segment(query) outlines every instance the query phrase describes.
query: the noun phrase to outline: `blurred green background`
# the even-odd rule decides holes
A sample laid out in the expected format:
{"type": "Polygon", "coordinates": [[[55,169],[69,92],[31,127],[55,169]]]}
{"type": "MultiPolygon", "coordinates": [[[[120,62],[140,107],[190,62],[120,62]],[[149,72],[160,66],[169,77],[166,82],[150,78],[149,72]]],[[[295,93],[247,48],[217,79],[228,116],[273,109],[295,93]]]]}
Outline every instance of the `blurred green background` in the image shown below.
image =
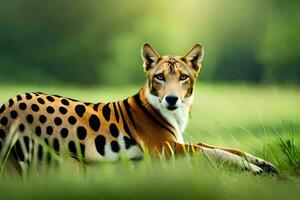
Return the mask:
{"type": "Polygon", "coordinates": [[[93,102],[118,100],[134,94],[145,81],[140,54],[142,44],[149,41],[160,54],[182,55],[196,43],[202,43],[205,49],[205,56],[199,84],[198,83],[190,122],[184,133],[185,141],[193,143],[200,141],[214,145],[237,148],[268,160],[275,164],[283,176],[252,176],[252,174],[232,171],[221,165],[213,165],[202,157],[187,157],[165,162],[145,159],[139,163],[101,163],[96,166],[89,166],[84,173],[79,173],[72,168],[53,168],[53,173],[34,171],[22,180],[0,174],[0,199],[77,199],[81,198],[124,199],[299,199],[300,181],[300,91],[300,1],[285,0],[156,0],[149,1],[135,0],[0,0],[0,104],[16,94],[31,91],[38,91],[70,97],[84,101],[93,102]],[[280,146],[285,142],[296,151],[291,155],[280,146]]]}
{"type": "Polygon", "coordinates": [[[0,0],[0,83],[6,82],[27,83],[33,84],[64,83],[87,85],[114,85],[142,83],[144,79],[140,49],[145,41],[149,42],[162,54],[182,55],[196,43],[202,43],[205,48],[204,66],[201,76],[202,81],[214,82],[219,81],[262,83],[285,83],[300,84],[300,38],[300,5],[299,1],[265,0],[224,0],[220,1],[210,0],[170,0],[162,1],[158,0],[146,1],[133,0],[129,1],[101,0],[53,0],[49,1],[33,0],[0,0]]]}

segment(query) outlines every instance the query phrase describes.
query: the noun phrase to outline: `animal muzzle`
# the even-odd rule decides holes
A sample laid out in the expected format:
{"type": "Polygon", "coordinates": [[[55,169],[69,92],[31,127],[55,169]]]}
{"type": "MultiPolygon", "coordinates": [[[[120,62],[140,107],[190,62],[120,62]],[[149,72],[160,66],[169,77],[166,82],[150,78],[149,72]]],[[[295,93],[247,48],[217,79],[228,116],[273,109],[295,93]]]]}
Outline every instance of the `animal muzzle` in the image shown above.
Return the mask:
{"type": "Polygon", "coordinates": [[[164,101],[165,107],[169,110],[174,110],[178,108],[179,99],[177,95],[173,94],[169,94],[171,95],[167,95],[164,99],[164,101]]]}

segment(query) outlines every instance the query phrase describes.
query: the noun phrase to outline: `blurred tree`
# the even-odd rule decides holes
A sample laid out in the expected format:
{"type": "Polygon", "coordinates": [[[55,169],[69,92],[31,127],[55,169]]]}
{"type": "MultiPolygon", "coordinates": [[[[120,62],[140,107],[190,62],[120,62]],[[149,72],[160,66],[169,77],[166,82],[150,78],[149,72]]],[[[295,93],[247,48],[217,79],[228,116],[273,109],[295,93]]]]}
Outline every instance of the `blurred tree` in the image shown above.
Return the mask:
{"type": "Polygon", "coordinates": [[[269,6],[267,24],[262,39],[262,45],[258,52],[261,63],[265,66],[266,70],[265,78],[267,81],[288,82],[300,83],[300,37],[299,39],[300,31],[300,1],[284,1],[276,0],[274,1],[270,1],[269,6]]]}
{"type": "Polygon", "coordinates": [[[141,45],[146,41],[152,43],[161,54],[183,55],[194,43],[201,42],[205,48],[205,58],[201,78],[210,81],[241,81],[254,82],[273,81],[300,82],[299,68],[299,24],[299,1],[290,1],[270,0],[266,1],[252,0],[235,0],[214,1],[206,0],[188,0],[184,2],[180,0],[152,0],[151,2],[135,0],[130,1],[98,0],[54,0],[50,1],[30,0],[1,0],[0,5],[0,82],[10,81],[15,82],[46,83],[57,82],[83,84],[117,84],[140,83],[144,80],[141,58],[139,54],[141,45]]]}
{"type": "Polygon", "coordinates": [[[249,1],[241,1],[235,3],[235,6],[231,6],[224,2],[219,14],[219,15],[214,22],[216,34],[215,35],[215,41],[218,45],[218,49],[215,53],[215,57],[216,61],[211,72],[211,78],[215,80],[226,81],[235,81],[258,82],[262,81],[264,74],[263,65],[258,62],[256,52],[260,43],[260,37],[266,22],[265,20],[266,16],[264,12],[268,4],[263,2],[249,1]]]}
{"type": "Polygon", "coordinates": [[[2,0],[0,10],[0,71],[0,79],[24,81],[58,81],[86,84],[93,84],[101,82],[99,78],[99,64],[113,59],[110,47],[112,39],[121,31],[125,29],[130,29],[130,14],[128,17],[118,9],[121,8],[110,1],[103,1],[89,0],[85,1],[61,0],[46,1],[34,0],[2,0]]]}

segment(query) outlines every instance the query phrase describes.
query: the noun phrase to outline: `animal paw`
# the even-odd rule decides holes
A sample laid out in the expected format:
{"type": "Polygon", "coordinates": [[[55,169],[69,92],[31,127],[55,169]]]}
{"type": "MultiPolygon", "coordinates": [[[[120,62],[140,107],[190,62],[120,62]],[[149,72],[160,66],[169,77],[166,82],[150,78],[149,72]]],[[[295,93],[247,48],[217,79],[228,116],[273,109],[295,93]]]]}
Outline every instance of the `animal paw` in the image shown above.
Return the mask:
{"type": "Polygon", "coordinates": [[[246,168],[249,170],[255,175],[259,175],[264,172],[264,170],[258,166],[254,164],[250,163],[247,164],[250,165],[246,168]]]}
{"type": "Polygon", "coordinates": [[[250,154],[246,153],[246,158],[249,160],[247,161],[257,166],[263,170],[265,172],[270,173],[276,175],[274,174],[278,174],[278,171],[275,166],[271,163],[267,161],[256,157],[250,154]]]}

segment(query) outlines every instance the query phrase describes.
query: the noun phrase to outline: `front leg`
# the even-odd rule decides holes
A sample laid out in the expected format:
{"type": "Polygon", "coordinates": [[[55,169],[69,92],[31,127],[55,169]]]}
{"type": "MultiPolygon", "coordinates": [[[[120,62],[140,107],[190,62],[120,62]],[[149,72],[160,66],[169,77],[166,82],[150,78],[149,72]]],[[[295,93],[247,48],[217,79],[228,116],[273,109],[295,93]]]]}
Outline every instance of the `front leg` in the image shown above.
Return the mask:
{"type": "MultiPolygon", "coordinates": [[[[242,156],[242,152],[238,151],[236,151],[240,153],[234,153],[233,149],[231,153],[229,150],[214,147],[200,143],[196,145],[184,144],[176,143],[174,148],[176,156],[177,155],[183,155],[187,153],[192,153],[201,152],[206,156],[214,160],[227,162],[241,167],[246,169],[254,173],[255,174],[259,174],[263,172],[263,171],[272,172],[274,171],[272,171],[264,169],[266,164],[261,165],[259,166],[252,162],[257,160],[257,163],[261,162],[268,163],[262,159],[258,159],[253,156],[249,154],[246,155],[245,152],[242,156]],[[248,156],[252,160],[246,160],[248,156]]],[[[267,165],[269,165],[273,168],[276,173],[276,170],[274,166],[270,164],[267,165]]]]}
{"type": "Polygon", "coordinates": [[[243,158],[250,163],[251,163],[261,168],[263,171],[274,174],[278,174],[276,167],[271,163],[267,161],[260,158],[254,156],[250,154],[239,150],[227,148],[217,147],[209,145],[202,143],[197,143],[197,145],[203,147],[212,149],[216,149],[224,151],[235,155],[243,158]]]}

